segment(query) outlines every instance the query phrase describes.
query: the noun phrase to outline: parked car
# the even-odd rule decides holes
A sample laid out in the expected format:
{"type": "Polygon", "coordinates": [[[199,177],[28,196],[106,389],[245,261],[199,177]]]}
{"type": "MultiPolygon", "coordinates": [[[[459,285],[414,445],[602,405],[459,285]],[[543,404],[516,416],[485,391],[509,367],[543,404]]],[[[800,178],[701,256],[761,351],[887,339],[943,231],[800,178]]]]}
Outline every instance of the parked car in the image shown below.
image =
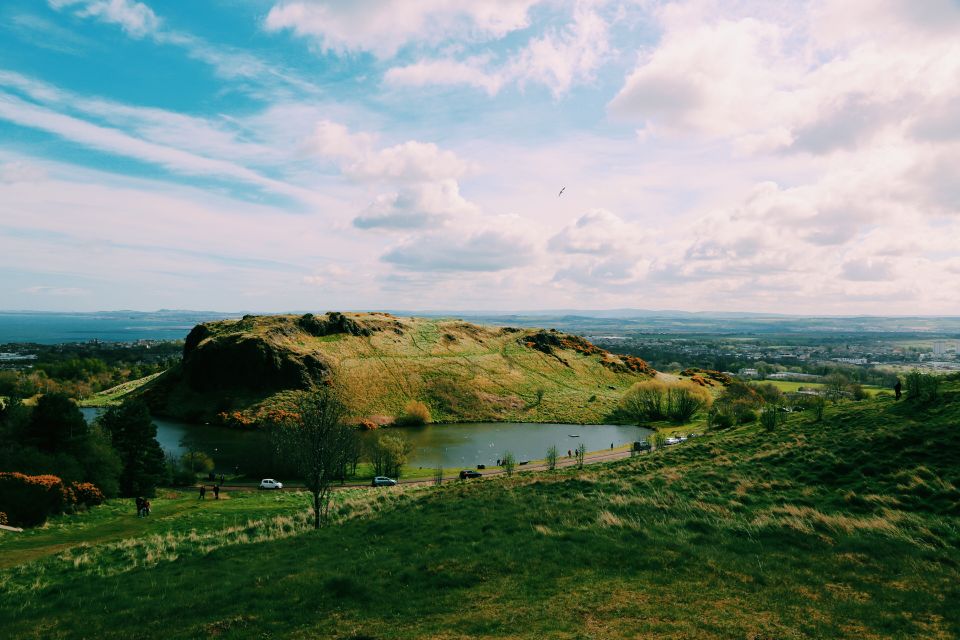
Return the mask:
{"type": "Polygon", "coordinates": [[[473,470],[461,470],[459,473],[459,478],[462,480],[474,478],[480,478],[483,474],[473,470]]]}
{"type": "Polygon", "coordinates": [[[386,486],[394,486],[398,484],[397,480],[382,476],[378,476],[373,478],[371,486],[375,487],[386,486]]]}
{"type": "Polygon", "coordinates": [[[633,444],[633,451],[651,451],[652,447],[651,443],[644,441],[635,441],[633,444]]]}
{"type": "Polygon", "coordinates": [[[675,437],[668,437],[665,442],[666,445],[675,445],[680,443],[681,441],[679,438],[675,437]]]}
{"type": "Polygon", "coordinates": [[[273,479],[262,479],[258,489],[266,489],[271,490],[276,489],[278,490],[283,488],[282,482],[277,481],[273,479]]]}

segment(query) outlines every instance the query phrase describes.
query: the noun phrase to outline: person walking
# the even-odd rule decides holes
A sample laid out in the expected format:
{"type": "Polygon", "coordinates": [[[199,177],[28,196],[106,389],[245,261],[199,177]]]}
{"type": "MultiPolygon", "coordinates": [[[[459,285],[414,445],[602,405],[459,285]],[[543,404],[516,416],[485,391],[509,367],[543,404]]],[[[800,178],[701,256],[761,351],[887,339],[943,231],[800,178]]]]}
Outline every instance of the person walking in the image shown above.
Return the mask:
{"type": "Polygon", "coordinates": [[[151,505],[150,501],[146,499],[145,499],[143,503],[143,517],[146,517],[150,515],[151,505]]]}
{"type": "Polygon", "coordinates": [[[138,517],[142,517],[143,513],[142,512],[143,510],[144,498],[140,497],[136,497],[136,503],[137,513],[138,517]]]}
{"type": "Polygon", "coordinates": [[[902,395],[902,384],[899,378],[894,386],[895,396],[895,400],[899,400],[902,395]]]}
{"type": "Polygon", "coordinates": [[[214,495],[216,500],[219,500],[220,485],[214,485],[213,489],[214,495]]]}
{"type": "Polygon", "coordinates": [[[199,491],[199,498],[197,499],[204,500],[205,498],[206,489],[205,485],[201,485],[199,491]]]}

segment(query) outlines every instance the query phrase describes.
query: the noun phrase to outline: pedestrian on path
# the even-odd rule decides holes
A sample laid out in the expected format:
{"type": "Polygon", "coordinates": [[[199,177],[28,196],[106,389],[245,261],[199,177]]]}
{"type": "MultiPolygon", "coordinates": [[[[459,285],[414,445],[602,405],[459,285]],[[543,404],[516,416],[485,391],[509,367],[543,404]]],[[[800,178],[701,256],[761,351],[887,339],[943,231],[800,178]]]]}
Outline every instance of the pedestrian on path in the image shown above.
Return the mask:
{"type": "Polygon", "coordinates": [[[199,497],[200,501],[205,499],[206,489],[205,485],[201,485],[200,488],[199,493],[199,497]]]}
{"type": "Polygon", "coordinates": [[[214,485],[213,489],[214,495],[216,500],[219,500],[220,485],[214,485]]]}

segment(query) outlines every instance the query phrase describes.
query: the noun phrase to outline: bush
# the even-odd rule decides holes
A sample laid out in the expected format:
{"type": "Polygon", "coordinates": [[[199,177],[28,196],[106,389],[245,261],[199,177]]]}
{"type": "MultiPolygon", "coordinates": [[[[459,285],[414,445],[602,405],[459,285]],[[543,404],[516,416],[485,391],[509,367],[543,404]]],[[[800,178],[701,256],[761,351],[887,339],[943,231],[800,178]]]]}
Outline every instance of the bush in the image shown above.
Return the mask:
{"type": "Polygon", "coordinates": [[[620,403],[621,409],[632,419],[639,423],[660,420],[666,416],[666,401],[667,385],[658,380],[652,379],[634,384],[623,396],[620,403]]]}
{"type": "Polygon", "coordinates": [[[731,427],[734,422],[734,417],[725,411],[715,410],[708,415],[708,427],[715,429],[725,429],[731,427]]]}
{"type": "Polygon", "coordinates": [[[17,472],[0,472],[0,510],[6,513],[11,524],[18,526],[36,526],[44,523],[49,515],[62,512],[75,504],[75,497],[71,489],[65,485],[59,477],[51,475],[30,476],[17,472]]]}
{"type": "Polygon", "coordinates": [[[709,390],[688,381],[682,381],[668,387],[666,397],[668,417],[674,422],[683,423],[690,421],[696,413],[705,408],[709,407],[712,402],[712,397],[709,390]]]}
{"type": "Polygon", "coordinates": [[[75,482],[70,485],[77,504],[81,504],[88,507],[96,506],[101,504],[105,501],[105,497],[102,491],[94,484],[87,482],[75,482]]]}
{"type": "Polygon", "coordinates": [[[935,401],[937,397],[941,380],[938,376],[930,374],[925,374],[914,368],[906,377],[906,382],[907,400],[920,404],[926,404],[935,401]]]}
{"type": "Polygon", "coordinates": [[[760,414],[760,422],[766,431],[771,432],[775,430],[778,424],[783,423],[783,414],[781,411],[779,406],[772,404],[765,405],[760,414]]]}
{"type": "Polygon", "coordinates": [[[422,401],[409,401],[405,407],[404,414],[397,420],[397,424],[404,426],[421,426],[431,422],[431,415],[428,407],[422,401]]]}

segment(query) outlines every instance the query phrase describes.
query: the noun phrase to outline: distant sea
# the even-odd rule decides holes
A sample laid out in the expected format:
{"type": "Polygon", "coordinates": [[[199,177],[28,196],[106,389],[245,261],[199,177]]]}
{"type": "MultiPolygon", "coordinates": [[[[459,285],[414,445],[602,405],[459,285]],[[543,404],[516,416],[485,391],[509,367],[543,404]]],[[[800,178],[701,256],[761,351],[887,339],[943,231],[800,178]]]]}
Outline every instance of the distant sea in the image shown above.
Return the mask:
{"type": "Polygon", "coordinates": [[[197,323],[238,316],[241,314],[227,314],[212,312],[184,311],[168,311],[148,312],[120,311],[84,313],[14,312],[0,312],[0,343],[26,343],[55,344],[98,340],[106,342],[130,342],[140,340],[182,340],[197,323]]]}

